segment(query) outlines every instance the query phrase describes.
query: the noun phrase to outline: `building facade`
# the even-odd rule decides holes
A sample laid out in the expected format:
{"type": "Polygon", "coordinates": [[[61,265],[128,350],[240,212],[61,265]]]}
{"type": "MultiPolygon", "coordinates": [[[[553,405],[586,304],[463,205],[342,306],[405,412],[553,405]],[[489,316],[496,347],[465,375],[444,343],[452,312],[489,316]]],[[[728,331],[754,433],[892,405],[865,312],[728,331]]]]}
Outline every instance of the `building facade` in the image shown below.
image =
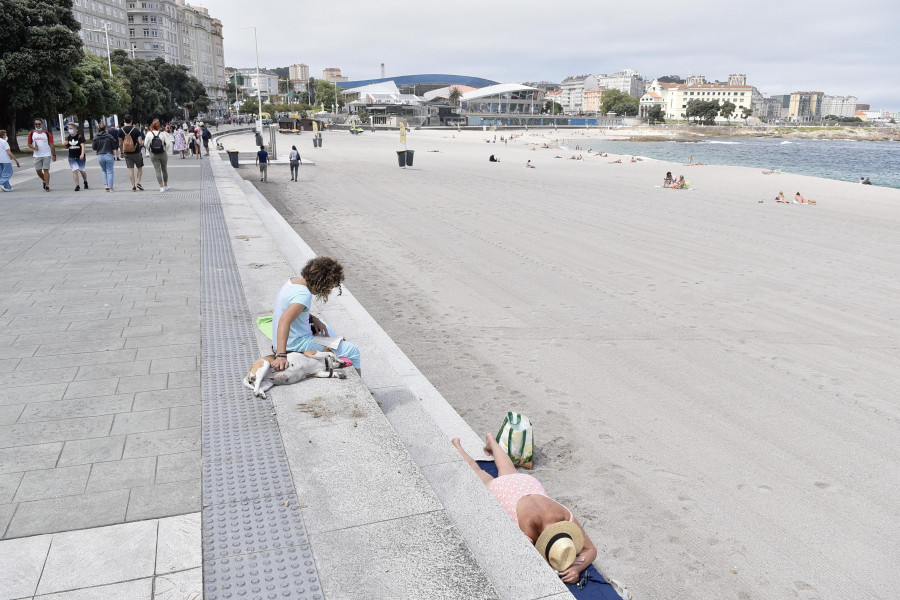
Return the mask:
{"type": "Polygon", "coordinates": [[[592,76],[596,83],[597,87],[605,89],[615,89],[627,94],[634,98],[640,98],[645,92],[646,85],[643,76],[631,69],[627,69],[610,75],[603,74],[592,76]]]}
{"type": "Polygon", "coordinates": [[[798,91],[791,94],[790,99],[787,116],[791,121],[798,122],[814,122],[821,121],[824,116],[822,112],[822,106],[824,98],[824,93],[816,91],[798,91]]]}
{"type": "Polygon", "coordinates": [[[349,78],[342,76],[340,68],[324,68],[323,71],[323,80],[333,83],[338,82],[344,82],[349,81],[349,78]]]}
{"type": "Polygon", "coordinates": [[[292,89],[297,90],[305,90],[309,80],[309,66],[300,62],[299,64],[289,65],[289,81],[290,79],[292,89]]]}
{"type": "Polygon", "coordinates": [[[599,88],[592,89],[583,89],[582,108],[583,113],[588,114],[595,114],[600,112],[603,93],[608,91],[607,89],[599,88]]]}
{"type": "Polygon", "coordinates": [[[238,81],[238,86],[242,88],[241,93],[244,99],[256,98],[258,90],[263,102],[267,102],[272,95],[278,94],[278,74],[272,71],[268,71],[264,69],[260,69],[258,79],[256,67],[236,69],[233,73],[237,73],[238,81]],[[242,79],[243,84],[239,83],[242,79]]]}
{"type": "Polygon", "coordinates": [[[839,117],[852,117],[855,115],[858,98],[853,96],[831,96],[827,95],[823,97],[821,113],[823,118],[832,115],[839,117]]]}
{"type": "Polygon", "coordinates": [[[591,80],[591,75],[580,75],[565,78],[560,85],[561,94],[557,102],[561,105],[564,112],[574,114],[578,114],[582,112],[583,104],[583,94],[587,83],[589,87],[596,88],[596,82],[591,80]]]}
{"type": "Polygon", "coordinates": [[[107,57],[107,31],[109,38],[109,52],[117,49],[130,50],[127,22],[126,0],[73,0],[73,15],[82,27],[79,33],[86,51],[99,56],[107,57]]]}
{"type": "Polygon", "coordinates": [[[666,120],[677,120],[686,118],[687,103],[693,100],[709,101],[714,100],[720,103],[731,102],[736,106],[734,116],[740,117],[744,108],[752,109],[753,86],[748,85],[746,75],[740,74],[731,74],[727,83],[708,83],[703,75],[692,76],[683,84],[661,82],[654,80],[640,100],[640,116],[647,116],[649,110],[655,106],[661,106],[666,120]]]}

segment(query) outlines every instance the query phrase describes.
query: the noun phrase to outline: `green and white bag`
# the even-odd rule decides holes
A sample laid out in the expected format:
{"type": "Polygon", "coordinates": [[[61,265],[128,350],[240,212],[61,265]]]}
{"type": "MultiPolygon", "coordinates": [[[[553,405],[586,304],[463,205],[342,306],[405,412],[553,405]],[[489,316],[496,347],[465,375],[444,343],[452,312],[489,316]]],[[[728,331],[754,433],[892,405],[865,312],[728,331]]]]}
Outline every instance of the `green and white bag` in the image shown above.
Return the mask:
{"type": "Polygon", "coordinates": [[[533,465],[533,426],[525,415],[509,411],[502,424],[496,440],[505,451],[516,466],[532,469],[533,465]]]}

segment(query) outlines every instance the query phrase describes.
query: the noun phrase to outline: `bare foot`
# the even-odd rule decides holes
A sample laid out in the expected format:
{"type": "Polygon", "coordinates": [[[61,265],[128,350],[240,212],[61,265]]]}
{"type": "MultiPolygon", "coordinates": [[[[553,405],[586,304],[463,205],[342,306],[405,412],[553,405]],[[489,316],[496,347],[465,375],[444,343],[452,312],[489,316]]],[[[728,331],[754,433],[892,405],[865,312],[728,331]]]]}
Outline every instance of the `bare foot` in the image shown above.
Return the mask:
{"type": "Polygon", "coordinates": [[[492,455],[491,442],[493,438],[492,434],[488,433],[486,436],[486,443],[483,449],[485,455],[490,456],[492,455]]]}
{"type": "Polygon", "coordinates": [[[461,449],[461,445],[460,441],[458,437],[455,437],[451,439],[452,446],[453,444],[457,449],[461,449]]]}

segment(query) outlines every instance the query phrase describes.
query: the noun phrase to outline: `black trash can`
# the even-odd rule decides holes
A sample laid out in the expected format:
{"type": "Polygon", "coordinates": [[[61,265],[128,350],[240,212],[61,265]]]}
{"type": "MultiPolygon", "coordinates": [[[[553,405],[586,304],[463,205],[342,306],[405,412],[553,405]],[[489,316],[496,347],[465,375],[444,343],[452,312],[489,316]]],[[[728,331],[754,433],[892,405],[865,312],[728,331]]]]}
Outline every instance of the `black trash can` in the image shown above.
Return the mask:
{"type": "Polygon", "coordinates": [[[313,139],[314,148],[318,148],[319,144],[319,142],[318,138],[314,136],[313,139]]]}
{"type": "Polygon", "coordinates": [[[406,166],[413,166],[414,154],[414,150],[407,150],[406,153],[406,166]]]}
{"type": "Polygon", "coordinates": [[[403,167],[405,166],[406,162],[406,152],[408,151],[403,150],[399,150],[397,151],[398,161],[398,166],[403,167]]]}
{"type": "Polygon", "coordinates": [[[257,132],[255,135],[256,146],[258,147],[263,145],[263,139],[261,133],[257,132]]]}
{"type": "Polygon", "coordinates": [[[239,168],[239,154],[237,150],[228,150],[227,153],[229,157],[231,164],[234,168],[239,168]]]}
{"type": "Polygon", "coordinates": [[[319,148],[322,148],[323,146],[323,139],[320,134],[318,141],[319,148]]]}

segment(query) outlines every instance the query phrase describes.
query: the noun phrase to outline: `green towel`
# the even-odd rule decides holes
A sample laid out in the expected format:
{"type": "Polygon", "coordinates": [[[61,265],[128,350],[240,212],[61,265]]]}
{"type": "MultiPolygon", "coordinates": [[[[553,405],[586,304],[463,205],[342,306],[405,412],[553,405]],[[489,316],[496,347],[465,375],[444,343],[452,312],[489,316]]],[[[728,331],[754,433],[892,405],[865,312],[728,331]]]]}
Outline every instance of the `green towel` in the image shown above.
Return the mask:
{"type": "Polygon", "coordinates": [[[273,336],[272,329],[273,315],[266,315],[264,316],[259,316],[257,319],[257,327],[268,339],[272,340],[273,336]]]}

